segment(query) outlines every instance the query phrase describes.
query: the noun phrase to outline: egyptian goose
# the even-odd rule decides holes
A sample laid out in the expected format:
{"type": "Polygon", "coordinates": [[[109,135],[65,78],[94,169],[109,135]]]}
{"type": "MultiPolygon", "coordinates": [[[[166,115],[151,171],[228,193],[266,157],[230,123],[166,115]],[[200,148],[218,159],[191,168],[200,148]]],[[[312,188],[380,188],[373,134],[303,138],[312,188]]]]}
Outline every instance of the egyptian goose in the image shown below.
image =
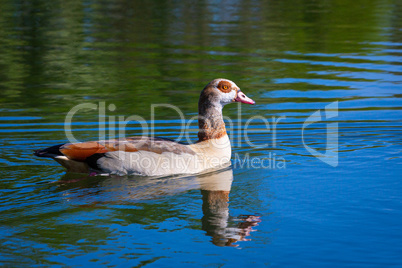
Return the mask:
{"type": "Polygon", "coordinates": [[[189,174],[201,172],[208,169],[220,166],[230,161],[231,157],[231,147],[222,116],[222,109],[224,105],[234,102],[240,102],[250,104],[255,104],[253,100],[247,97],[234,82],[226,79],[215,79],[205,86],[201,93],[199,101],[199,116],[198,120],[199,126],[198,141],[193,144],[183,144],[165,138],[145,137],[132,137],[121,139],[81,142],[83,143],[69,143],[57,145],[41,150],[34,151],[36,156],[53,158],[70,172],[87,173],[91,172],[124,175],[162,176],[176,174],[189,174]]]}

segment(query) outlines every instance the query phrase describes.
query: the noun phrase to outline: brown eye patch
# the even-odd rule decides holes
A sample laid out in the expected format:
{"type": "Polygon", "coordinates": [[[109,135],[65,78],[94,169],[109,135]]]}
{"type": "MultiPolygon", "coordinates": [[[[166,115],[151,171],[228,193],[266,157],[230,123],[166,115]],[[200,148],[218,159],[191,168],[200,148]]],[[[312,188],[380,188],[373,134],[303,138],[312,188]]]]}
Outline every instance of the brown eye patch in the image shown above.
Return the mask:
{"type": "Polygon", "coordinates": [[[217,87],[219,90],[225,93],[227,93],[231,91],[232,90],[231,85],[231,83],[227,81],[220,81],[217,87]]]}

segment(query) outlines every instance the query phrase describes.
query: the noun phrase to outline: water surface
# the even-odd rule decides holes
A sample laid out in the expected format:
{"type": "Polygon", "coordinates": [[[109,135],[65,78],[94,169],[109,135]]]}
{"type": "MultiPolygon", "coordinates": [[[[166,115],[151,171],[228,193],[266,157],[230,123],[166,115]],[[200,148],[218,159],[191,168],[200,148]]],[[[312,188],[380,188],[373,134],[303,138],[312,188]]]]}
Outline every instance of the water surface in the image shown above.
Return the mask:
{"type": "MultiPolygon", "coordinates": [[[[402,7],[397,0],[357,1],[197,1],[192,3],[156,1],[38,1],[25,2],[2,0],[1,4],[0,25],[0,263],[6,266],[110,266],[213,266],[336,267],[398,267],[402,265],[401,201],[401,163],[402,7]],[[173,109],[157,108],[153,119],[151,105],[166,103],[179,107],[183,113],[189,139],[196,141],[197,125],[188,121],[197,114],[198,95],[205,84],[218,76],[234,80],[257,104],[253,106],[233,104],[225,107],[224,114],[234,122],[228,129],[232,140],[233,152],[232,166],[202,175],[156,178],[130,177],[90,177],[65,173],[63,168],[50,160],[34,158],[31,151],[67,141],[64,129],[65,115],[77,104],[116,105],[100,117],[108,121],[111,117],[136,115],[143,118],[149,133],[174,139],[179,136],[182,125],[179,114],[173,109]],[[338,127],[338,146],[327,146],[327,133],[335,134],[338,127]],[[306,148],[318,153],[331,153],[329,164],[313,156],[306,148]],[[264,160],[265,167],[252,166],[244,159],[264,160]],[[303,129],[305,121],[318,110],[313,123],[303,129]],[[325,106],[338,105],[337,113],[331,110],[326,118],[325,106]],[[268,119],[269,127],[260,117],[268,119]]],[[[74,118],[72,130],[78,140],[97,140],[104,126],[99,123],[99,110],[81,110],[74,118]]],[[[127,135],[139,135],[143,133],[139,122],[133,121],[126,127],[127,135]]],[[[112,138],[111,126],[106,124],[106,136],[112,138]]]]}

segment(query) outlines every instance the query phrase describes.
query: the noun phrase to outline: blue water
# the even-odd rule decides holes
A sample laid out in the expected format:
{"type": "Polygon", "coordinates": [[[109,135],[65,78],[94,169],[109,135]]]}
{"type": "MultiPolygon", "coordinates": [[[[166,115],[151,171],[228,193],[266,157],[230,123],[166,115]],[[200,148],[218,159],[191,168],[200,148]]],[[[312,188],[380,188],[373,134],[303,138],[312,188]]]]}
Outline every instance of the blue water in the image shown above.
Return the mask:
{"type": "MultiPolygon", "coordinates": [[[[401,5],[395,1],[380,0],[374,1],[203,1],[190,4],[179,2],[85,2],[37,1],[26,3],[8,0],[1,2],[0,25],[0,202],[0,264],[6,267],[198,267],[202,266],[235,267],[249,266],[296,267],[402,267],[402,182],[402,103],[401,99],[402,73],[401,5]],[[33,150],[66,142],[65,116],[75,105],[85,103],[115,105],[116,109],[100,116],[97,110],[80,111],[74,118],[72,126],[74,136],[81,141],[97,140],[102,129],[111,139],[113,126],[100,124],[99,119],[134,115],[143,118],[148,134],[176,139],[183,126],[178,113],[171,109],[157,108],[152,126],[151,105],[167,103],[179,107],[184,116],[186,138],[196,141],[197,124],[189,120],[196,115],[199,93],[205,84],[216,77],[225,77],[236,82],[248,96],[256,101],[256,106],[232,104],[224,108],[233,153],[231,166],[204,174],[155,178],[142,177],[94,176],[66,173],[56,162],[32,156],[33,150]]],[[[126,128],[127,135],[140,135],[144,132],[139,122],[133,121],[126,128]]]]}

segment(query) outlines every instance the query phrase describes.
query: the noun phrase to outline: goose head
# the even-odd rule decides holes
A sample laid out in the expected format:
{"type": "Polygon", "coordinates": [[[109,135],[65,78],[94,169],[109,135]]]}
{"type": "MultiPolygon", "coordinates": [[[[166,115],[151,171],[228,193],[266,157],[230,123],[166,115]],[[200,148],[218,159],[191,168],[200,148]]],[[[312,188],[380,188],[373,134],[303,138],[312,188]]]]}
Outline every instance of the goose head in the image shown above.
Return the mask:
{"type": "Polygon", "coordinates": [[[226,131],[222,116],[222,108],[227,104],[235,102],[239,102],[249,104],[256,104],[253,100],[246,96],[235,83],[227,79],[219,78],[221,79],[215,79],[205,86],[201,93],[199,101],[199,125],[200,131],[198,135],[200,141],[201,140],[216,139],[226,135],[226,131]]]}
{"type": "Polygon", "coordinates": [[[202,113],[203,108],[208,109],[208,107],[212,106],[216,108],[221,108],[227,104],[235,102],[239,102],[249,104],[256,104],[253,100],[246,96],[234,82],[227,79],[219,78],[221,79],[215,79],[205,86],[201,94],[199,102],[200,113],[202,113]]]}

